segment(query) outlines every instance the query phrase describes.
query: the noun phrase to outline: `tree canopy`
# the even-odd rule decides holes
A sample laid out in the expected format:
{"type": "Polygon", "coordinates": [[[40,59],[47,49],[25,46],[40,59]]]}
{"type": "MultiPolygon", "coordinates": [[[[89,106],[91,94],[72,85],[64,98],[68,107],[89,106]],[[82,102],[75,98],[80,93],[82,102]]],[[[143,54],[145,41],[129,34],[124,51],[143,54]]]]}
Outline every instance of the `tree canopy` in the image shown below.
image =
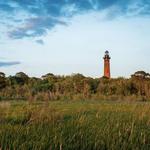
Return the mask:
{"type": "Polygon", "coordinates": [[[106,79],[108,78],[96,78],[86,77],[81,74],[74,74],[66,76],[61,76],[50,73],[44,75],[40,78],[33,77],[29,77],[28,75],[23,72],[16,73],[16,75],[12,76],[6,77],[4,73],[0,72],[0,95],[1,99],[16,99],[21,98],[28,100],[57,100],[61,99],[64,100],[93,99],[97,99],[102,100],[100,99],[118,100],[129,99],[142,100],[149,99],[150,95],[150,79],[145,77],[139,78],[136,74],[141,74],[147,76],[150,74],[140,71],[135,73],[132,77],[128,79],[122,78],[106,79]]]}

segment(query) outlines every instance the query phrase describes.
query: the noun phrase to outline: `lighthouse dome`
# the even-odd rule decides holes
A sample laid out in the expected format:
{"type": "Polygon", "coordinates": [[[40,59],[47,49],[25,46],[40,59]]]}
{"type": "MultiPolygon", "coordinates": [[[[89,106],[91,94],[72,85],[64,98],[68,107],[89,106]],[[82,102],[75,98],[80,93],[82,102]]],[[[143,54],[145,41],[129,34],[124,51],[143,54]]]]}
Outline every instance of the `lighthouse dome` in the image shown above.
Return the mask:
{"type": "Polygon", "coordinates": [[[109,51],[107,51],[109,50],[105,51],[105,55],[109,55],[109,51]]]}

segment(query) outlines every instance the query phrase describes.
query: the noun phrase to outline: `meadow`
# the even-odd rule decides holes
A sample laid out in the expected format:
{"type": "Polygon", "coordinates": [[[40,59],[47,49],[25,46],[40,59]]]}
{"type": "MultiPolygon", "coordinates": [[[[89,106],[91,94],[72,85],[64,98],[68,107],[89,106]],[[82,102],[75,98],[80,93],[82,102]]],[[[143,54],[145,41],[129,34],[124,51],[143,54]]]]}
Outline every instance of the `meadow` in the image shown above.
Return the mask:
{"type": "Polygon", "coordinates": [[[0,149],[3,150],[69,150],[114,150],[124,150],[131,149],[135,150],[150,149],[150,103],[146,102],[138,102],[134,103],[130,102],[92,101],[63,101],[45,102],[47,103],[39,102],[32,103],[24,102],[19,102],[16,101],[12,102],[0,102],[0,149]]]}

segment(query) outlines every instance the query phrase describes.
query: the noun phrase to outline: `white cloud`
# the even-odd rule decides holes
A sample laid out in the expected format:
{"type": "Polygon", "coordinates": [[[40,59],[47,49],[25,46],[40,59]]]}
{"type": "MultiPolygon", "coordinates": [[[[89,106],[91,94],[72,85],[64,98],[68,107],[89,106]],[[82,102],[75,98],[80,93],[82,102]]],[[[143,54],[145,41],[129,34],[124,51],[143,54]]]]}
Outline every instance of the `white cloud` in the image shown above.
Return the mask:
{"type": "Polygon", "coordinates": [[[98,77],[103,75],[103,60],[102,58],[106,49],[110,50],[111,60],[111,69],[113,77],[120,76],[128,76],[134,72],[138,70],[145,70],[146,72],[150,72],[150,66],[148,58],[150,54],[149,50],[150,48],[149,42],[150,36],[150,29],[149,31],[150,22],[149,18],[143,17],[120,17],[116,19],[110,20],[105,19],[108,13],[106,10],[100,13],[96,12],[76,16],[72,20],[68,27],[64,26],[58,26],[51,30],[46,37],[42,37],[45,43],[42,47],[34,42],[34,40],[25,40],[9,41],[4,45],[0,45],[0,49],[3,49],[4,52],[0,51],[1,56],[6,57],[15,60],[21,60],[22,64],[18,66],[10,68],[2,68],[2,70],[9,74],[20,71],[24,71],[31,75],[35,75],[40,76],[43,74],[50,72],[57,74],[70,74],[74,72],[79,72],[84,74],[90,76],[98,77]]]}

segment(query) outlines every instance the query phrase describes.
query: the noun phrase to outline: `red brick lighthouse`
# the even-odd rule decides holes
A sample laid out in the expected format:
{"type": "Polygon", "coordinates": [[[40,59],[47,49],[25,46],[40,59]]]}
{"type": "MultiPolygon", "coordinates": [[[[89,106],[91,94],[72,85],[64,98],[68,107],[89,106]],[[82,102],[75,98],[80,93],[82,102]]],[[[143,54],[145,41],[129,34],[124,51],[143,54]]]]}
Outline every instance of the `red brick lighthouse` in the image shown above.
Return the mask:
{"type": "Polygon", "coordinates": [[[110,59],[111,59],[109,55],[109,51],[105,51],[105,54],[103,58],[104,60],[104,77],[109,78],[111,77],[110,72],[110,59]]]}

